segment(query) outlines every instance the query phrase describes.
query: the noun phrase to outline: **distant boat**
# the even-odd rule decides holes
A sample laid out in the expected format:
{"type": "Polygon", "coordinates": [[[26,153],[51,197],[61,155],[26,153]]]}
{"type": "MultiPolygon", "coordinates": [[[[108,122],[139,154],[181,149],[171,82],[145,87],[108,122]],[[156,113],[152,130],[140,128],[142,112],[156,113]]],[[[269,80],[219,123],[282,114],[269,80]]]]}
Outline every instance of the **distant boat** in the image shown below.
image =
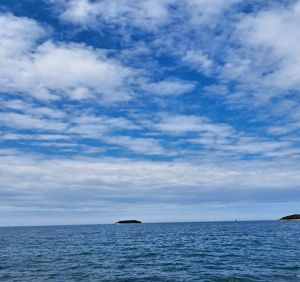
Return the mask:
{"type": "Polygon", "coordinates": [[[135,220],[122,220],[115,223],[116,224],[139,224],[143,222],[136,220],[135,220]]]}

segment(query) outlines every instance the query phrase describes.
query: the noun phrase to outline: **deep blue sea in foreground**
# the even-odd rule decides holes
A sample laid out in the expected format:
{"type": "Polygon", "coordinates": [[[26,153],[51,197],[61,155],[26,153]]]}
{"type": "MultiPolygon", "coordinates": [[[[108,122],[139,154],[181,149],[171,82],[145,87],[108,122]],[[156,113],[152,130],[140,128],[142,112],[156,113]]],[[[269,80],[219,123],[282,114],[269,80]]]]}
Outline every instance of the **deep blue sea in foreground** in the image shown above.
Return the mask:
{"type": "Polygon", "coordinates": [[[294,222],[262,221],[260,222],[225,222],[203,223],[164,223],[158,224],[110,225],[57,226],[41,227],[18,227],[0,228],[0,281],[60,281],[64,282],[73,281],[202,281],[271,281],[300,281],[300,221],[294,222]]]}

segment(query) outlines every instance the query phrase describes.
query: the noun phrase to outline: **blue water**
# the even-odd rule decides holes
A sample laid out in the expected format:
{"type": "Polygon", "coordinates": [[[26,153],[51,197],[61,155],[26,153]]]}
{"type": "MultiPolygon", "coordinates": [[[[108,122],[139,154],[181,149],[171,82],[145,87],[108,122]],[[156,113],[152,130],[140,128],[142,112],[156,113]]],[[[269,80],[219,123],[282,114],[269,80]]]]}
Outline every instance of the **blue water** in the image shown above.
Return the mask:
{"type": "Polygon", "coordinates": [[[102,225],[0,228],[0,281],[108,281],[233,281],[300,281],[300,222],[288,222],[229,222],[207,223],[177,223],[155,224],[125,225],[102,225]]]}

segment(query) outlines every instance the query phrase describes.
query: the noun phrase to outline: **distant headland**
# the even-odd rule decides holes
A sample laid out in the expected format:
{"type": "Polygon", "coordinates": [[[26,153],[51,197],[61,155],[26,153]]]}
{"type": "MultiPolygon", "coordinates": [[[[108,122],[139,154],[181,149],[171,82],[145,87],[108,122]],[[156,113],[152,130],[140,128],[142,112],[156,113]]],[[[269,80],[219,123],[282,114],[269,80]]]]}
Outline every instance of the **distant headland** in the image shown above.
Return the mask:
{"type": "Polygon", "coordinates": [[[143,222],[136,220],[122,220],[115,223],[118,224],[139,224],[143,222]]]}
{"type": "Polygon", "coordinates": [[[281,220],[300,220],[300,214],[294,214],[292,215],[285,216],[281,218],[279,219],[281,220]]]}

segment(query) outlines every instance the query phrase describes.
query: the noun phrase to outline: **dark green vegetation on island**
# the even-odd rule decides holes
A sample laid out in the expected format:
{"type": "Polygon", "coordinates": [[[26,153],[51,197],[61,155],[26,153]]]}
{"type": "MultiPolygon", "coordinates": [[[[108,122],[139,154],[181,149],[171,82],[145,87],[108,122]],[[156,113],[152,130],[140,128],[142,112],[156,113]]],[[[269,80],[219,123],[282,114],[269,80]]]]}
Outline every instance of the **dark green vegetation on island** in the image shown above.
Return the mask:
{"type": "Polygon", "coordinates": [[[292,214],[294,215],[290,215],[280,218],[280,220],[300,220],[300,214],[292,214]]]}
{"type": "Polygon", "coordinates": [[[118,224],[138,224],[143,222],[136,220],[122,220],[115,223],[118,224]]]}

